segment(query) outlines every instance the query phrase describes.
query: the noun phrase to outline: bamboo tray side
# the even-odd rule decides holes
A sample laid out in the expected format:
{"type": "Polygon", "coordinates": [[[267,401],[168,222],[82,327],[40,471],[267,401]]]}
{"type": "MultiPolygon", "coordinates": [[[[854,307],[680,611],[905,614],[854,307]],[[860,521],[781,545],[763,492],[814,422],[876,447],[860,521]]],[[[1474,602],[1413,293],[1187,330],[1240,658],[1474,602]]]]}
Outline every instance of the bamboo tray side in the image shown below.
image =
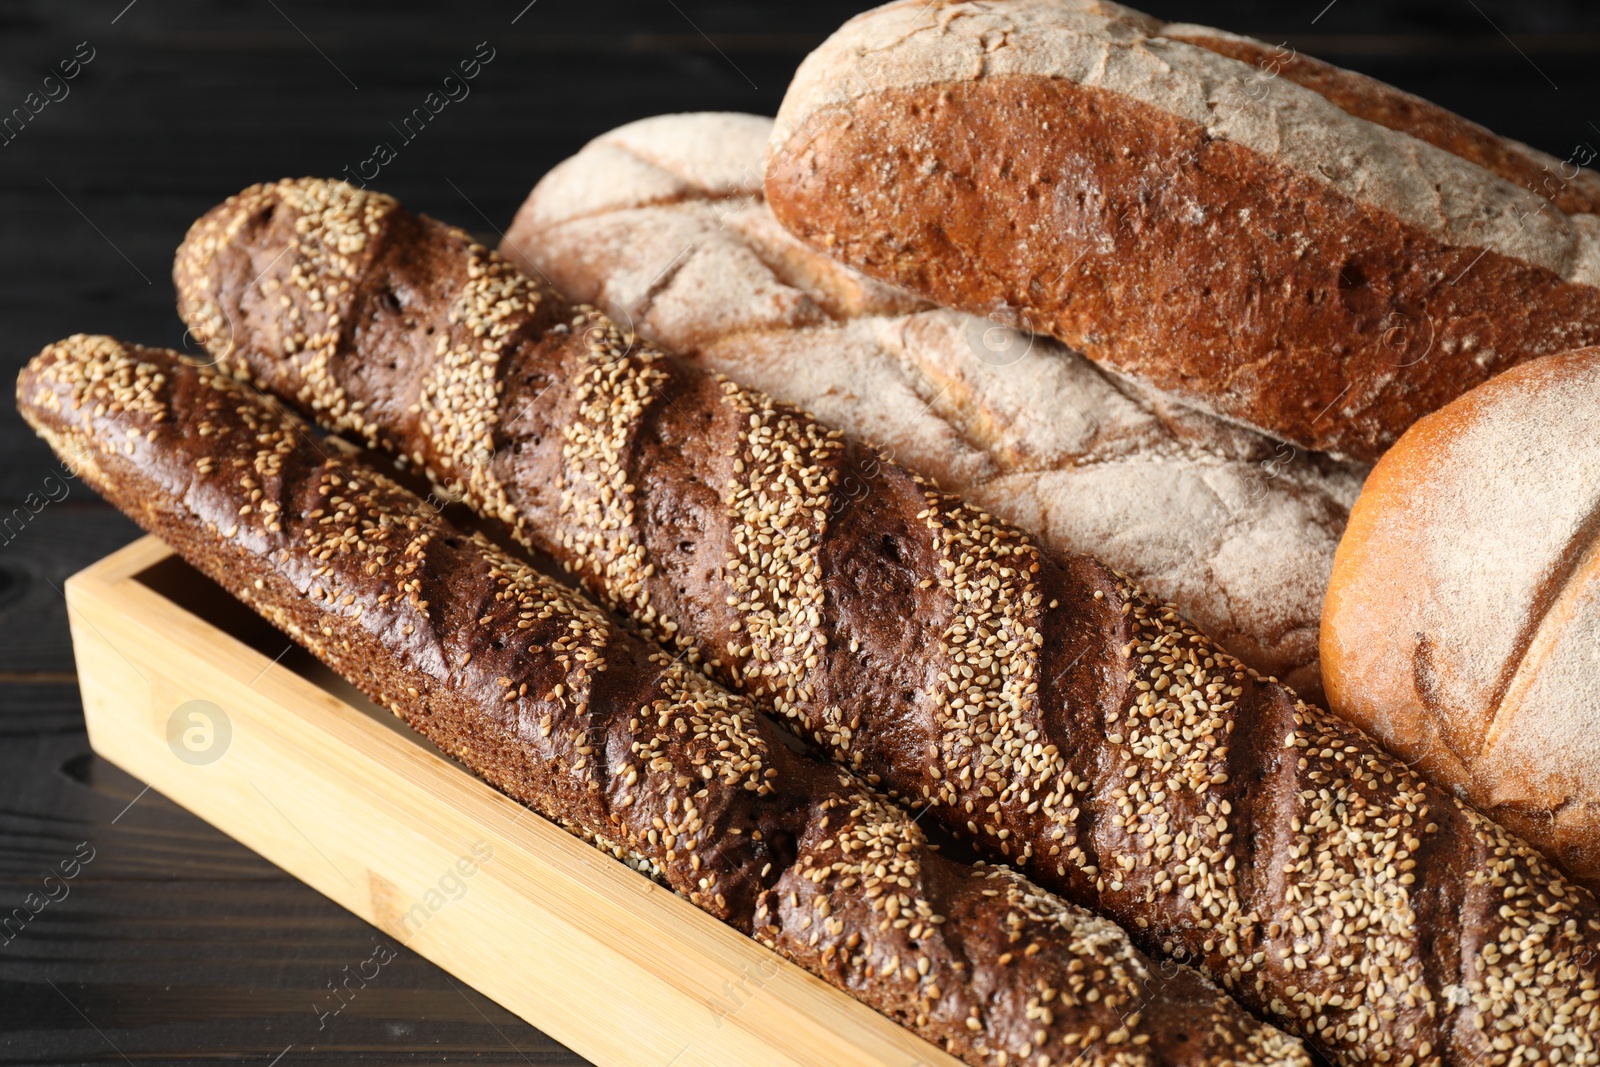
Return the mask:
{"type": "Polygon", "coordinates": [[[290,643],[148,536],[72,576],[65,587],[87,727],[93,750],[601,1067],[680,1067],[746,1064],[779,1067],[958,1067],[958,1061],[488,787],[292,645],[275,661],[271,649],[290,643]],[[204,700],[222,710],[195,720],[178,708],[204,700]]]}

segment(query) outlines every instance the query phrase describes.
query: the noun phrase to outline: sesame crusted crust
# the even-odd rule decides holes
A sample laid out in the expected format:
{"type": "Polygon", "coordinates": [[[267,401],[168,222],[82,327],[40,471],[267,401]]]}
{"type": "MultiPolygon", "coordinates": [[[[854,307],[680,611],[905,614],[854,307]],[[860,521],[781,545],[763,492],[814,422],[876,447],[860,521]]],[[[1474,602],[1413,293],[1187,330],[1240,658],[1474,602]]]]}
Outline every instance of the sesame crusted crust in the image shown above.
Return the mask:
{"type": "Polygon", "coordinates": [[[409,491],[341,448],[321,449],[306,426],[245,386],[171,352],[134,348],[103,338],[74,337],[48,348],[25,369],[17,387],[21,411],[62,453],[93,456],[81,469],[92,485],[204,572],[493,785],[973,1065],[1252,1064],[1311,1067],[1298,1042],[1250,1018],[1192,969],[1157,967],[1118,928],[1056,898],[1012,872],[959,864],[936,855],[909,816],[845,772],[794,753],[750,703],[612,623],[597,606],[475,534],[456,529],[409,491]]]}
{"type": "Polygon", "coordinates": [[[475,247],[468,247],[465,282],[450,310],[447,323],[454,328],[439,335],[437,346],[438,363],[424,385],[416,405],[443,476],[455,493],[468,492],[488,506],[495,517],[511,523],[515,515],[490,467],[498,386],[496,369],[515,323],[523,321],[539,306],[540,292],[522,273],[475,247]]]}
{"type": "MultiPolygon", "coordinates": [[[[339,183],[286,181],[273,188],[252,187],[233,199],[234,209],[197,229],[179,254],[206,260],[219,248],[238,239],[245,228],[270,219],[279,198],[293,215],[291,246],[296,268],[259,279],[264,305],[281,308],[282,324],[277,338],[283,355],[295,363],[303,389],[296,399],[342,432],[353,431],[375,443],[373,426],[362,417],[363,403],[350,404],[329,368],[350,324],[341,315],[354,281],[365,272],[382,221],[398,204],[392,197],[339,183]]],[[[224,369],[231,369],[235,327],[215,298],[206,296],[204,287],[197,294],[190,334],[213,354],[224,369]]]]}
{"type": "MultiPolygon", "coordinates": [[[[1088,557],[1048,553],[994,517],[946,497],[860,443],[831,436],[804,415],[727,384],[670,356],[650,361],[659,375],[614,461],[631,489],[631,543],[641,546],[648,605],[700,654],[700,664],[781,713],[875,785],[916,806],[993,859],[1013,863],[1038,882],[1125,925],[1145,948],[1201,966],[1249,1007],[1305,1034],[1338,1063],[1511,1064],[1506,1032],[1539,1032],[1520,1065],[1561,1049],[1561,1062],[1600,1063],[1600,908],[1498,827],[1476,830],[1466,809],[1358,733],[1247,668],[1124,577],[1088,557]],[[1521,884],[1571,917],[1517,934],[1530,948],[1525,964],[1562,1007],[1551,1015],[1508,993],[1501,955],[1480,952],[1514,921],[1494,895],[1521,884]],[[778,490],[752,521],[724,495],[777,479],[778,490]],[[747,636],[749,625],[805,641],[775,648],[747,636]],[[846,492],[831,470],[851,473],[860,489],[846,492]]],[[[497,465],[528,540],[593,582],[605,579],[563,547],[570,525],[550,487],[565,464],[562,428],[579,418],[586,349],[566,330],[530,337],[505,366],[497,465]]],[[[414,388],[407,376],[371,376],[388,352],[361,349],[373,393],[414,388]]],[[[256,378],[276,379],[283,366],[267,347],[247,357],[256,378]]],[[[446,263],[460,252],[440,243],[410,250],[405,261],[446,263]]],[[[403,272],[375,273],[367,289],[409,285],[403,272]]],[[[210,270],[225,274],[244,248],[224,252],[210,270]]],[[[357,318],[372,307],[358,291],[357,318]]]]}
{"type": "Polygon", "coordinates": [[[1077,845],[1075,791],[1089,786],[1070,773],[1059,747],[1048,740],[1039,701],[1042,598],[1034,579],[1040,568],[1037,549],[1019,532],[996,521],[991,515],[931,489],[925,492],[926,509],[917,515],[932,533],[938,556],[938,578],[923,580],[929,586],[937,584],[951,603],[950,622],[940,635],[941,669],[929,695],[940,740],[927,772],[938,784],[920,799],[937,799],[949,809],[961,805],[969,835],[987,834],[1002,856],[1024,864],[1034,859],[1038,844],[1027,837],[1016,837],[999,812],[1008,804],[1036,808],[1056,824],[1046,835],[1058,876],[1065,875],[1065,863],[1083,857],[1077,845]]]}
{"type": "Polygon", "coordinates": [[[726,568],[730,590],[729,604],[741,617],[725,650],[734,662],[748,665],[741,674],[767,677],[771,704],[777,712],[810,724],[817,741],[842,758],[849,753],[851,734],[859,722],[843,723],[839,707],[830,704],[809,715],[793,710],[798,703],[814,701],[814,693],[803,680],[826,654],[827,636],[823,628],[824,584],[816,548],[826,529],[828,503],[838,480],[839,434],[776,406],[770,398],[718,377],[725,402],[743,422],[725,495],[732,536],[726,568]]]}
{"type": "Polygon", "coordinates": [[[560,493],[559,512],[565,520],[568,568],[582,574],[588,587],[610,605],[639,618],[658,639],[663,635],[644,586],[644,549],[635,539],[634,488],[620,461],[662,375],[651,366],[657,354],[649,350],[632,351],[632,340],[596,313],[580,308],[566,329],[580,332],[586,344],[574,399],[578,415],[562,428],[564,462],[555,484],[560,493]]]}

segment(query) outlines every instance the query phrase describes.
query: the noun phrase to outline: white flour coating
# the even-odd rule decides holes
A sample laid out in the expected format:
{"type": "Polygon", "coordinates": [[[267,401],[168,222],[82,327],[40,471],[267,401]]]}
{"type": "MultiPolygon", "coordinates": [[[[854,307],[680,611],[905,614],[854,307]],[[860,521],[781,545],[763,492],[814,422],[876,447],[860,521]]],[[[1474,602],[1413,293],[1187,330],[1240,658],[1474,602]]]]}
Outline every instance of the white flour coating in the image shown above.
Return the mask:
{"type": "Polygon", "coordinates": [[[1600,287],[1600,216],[1589,214],[1570,215],[1577,237],[1577,245],[1574,255],[1574,266],[1569,280],[1576,283],[1600,287]]]}
{"type": "MultiPolygon", "coordinates": [[[[1600,172],[1584,169],[1575,174],[1567,174],[1569,163],[1524,143],[1496,134],[1456,115],[1456,120],[1495,139],[1507,150],[1548,171],[1592,198],[1600,195],[1600,172]]],[[[1264,43],[1257,39],[1202,25],[1182,23],[1169,23],[1160,27],[1160,36],[1182,40],[1208,39],[1237,42],[1261,48],[1264,43]]],[[[1342,68],[1342,75],[1352,83],[1369,85],[1375,94],[1411,101],[1422,108],[1436,107],[1431,102],[1355,71],[1342,68]]],[[[1593,215],[1574,216],[1574,222],[1583,219],[1599,222],[1593,215]]]]}
{"type": "Polygon", "coordinates": [[[1117,93],[1205,127],[1211,137],[1237,143],[1356,200],[1412,224],[1449,245],[1487,248],[1585,284],[1600,283],[1600,239],[1542,198],[1466,160],[1403,133],[1349,115],[1317,93],[1282,78],[1262,78],[1257,68],[1163,33],[1162,23],[1116,4],[1089,0],[1006,0],[1002,2],[902,0],[853,17],[802,63],[784,99],[770,145],[776,151],[814,114],[828,108],[849,109],[855,100],[872,93],[1015,75],[1057,78],[1117,93]]]}
{"type": "Polygon", "coordinates": [[[560,218],[534,220],[542,224],[560,222],[625,206],[669,202],[686,197],[760,197],[762,186],[761,154],[770,130],[770,119],[734,113],[705,113],[695,128],[664,144],[656,142],[660,135],[644,128],[624,146],[611,146],[603,136],[585,149],[607,157],[605,166],[576,170],[557,166],[543,180],[552,186],[552,202],[559,205],[560,218]],[[692,143],[683,143],[682,136],[692,137],[692,143]]]}
{"type": "Polygon", "coordinates": [[[1575,798],[1595,810],[1590,815],[1591,825],[1600,812],[1600,572],[1600,543],[1591,543],[1583,569],[1567,584],[1543,620],[1511,684],[1478,758],[1477,772],[1491,784],[1493,803],[1536,807],[1546,806],[1550,798],[1575,798]]]}
{"type": "MultiPolygon", "coordinates": [[[[1571,798],[1600,809],[1600,437],[1594,432],[1600,404],[1600,349],[1531,361],[1489,382],[1419,425],[1413,433],[1426,436],[1426,451],[1410,447],[1405,494],[1389,496],[1381,527],[1369,533],[1363,554],[1390,573],[1408,571],[1415,576],[1412,590],[1388,598],[1372,626],[1427,636],[1439,714],[1458,732],[1452,745],[1469,772],[1488,790],[1479,804],[1519,803],[1550,809],[1571,798]]],[[[1414,648],[1392,648],[1393,670],[1409,665],[1414,648]]],[[[1409,688],[1409,677],[1378,683],[1409,688]]],[[[1352,682],[1359,694],[1361,672],[1352,682]]]]}
{"type": "Polygon", "coordinates": [[[810,250],[782,231],[757,195],[736,188],[732,178],[758,162],[770,119],[682,114],[645,120],[608,133],[559,166],[535,189],[510,230],[507,249],[524,253],[572,299],[595,303],[663,347],[695,356],[707,367],[812,411],[825,422],[876,443],[895,459],[1024,527],[1055,550],[1092,552],[1169,599],[1242,658],[1313,692],[1318,689],[1315,657],[1321,601],[1338,537],[1361,482],[1360,469],[1316,464],[1258,435],[1139,392],[1053,341],[1015,333],[973,316],[930,307],[810,250]],[[719,130],[740,128],[746,163],[708,146],[719,130]]]}

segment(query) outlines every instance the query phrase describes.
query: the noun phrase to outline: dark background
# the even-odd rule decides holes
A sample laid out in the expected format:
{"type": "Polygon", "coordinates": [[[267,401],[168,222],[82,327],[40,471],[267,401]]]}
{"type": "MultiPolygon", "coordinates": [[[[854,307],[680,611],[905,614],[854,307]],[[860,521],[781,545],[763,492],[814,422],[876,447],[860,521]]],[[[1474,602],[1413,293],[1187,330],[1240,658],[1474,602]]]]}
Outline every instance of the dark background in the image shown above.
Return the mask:
{"type": "MultiPolygon", "coordinates": [[[[338,175],[387,140],[400,152],[373,185],[482,235],[504,227],[536,178],[592,137],[629,120],[667,111],[716,109],[773,113],[797,61],[866,0],[789,4],[648,0],[548,0],[426,5],[278,0],[161,0],[0,3],[0,116],[7,113],[86,40],[95,55],[61,101],[49,105],[0,150],[0,378],[7,382],[42,345],[75,332],[102,332],[149,344],[183,345],[168,277],[171,254],[194,216],[247,184],[290,175],[338,175]],[[390,128],[485,40],[496,52],[463,101],[451,104],[409,145],[390,128]]],[[[0,916],[8,913],[85,840],[96,852],[65,900],[48,907],[0,951],[0,1064],[216,1061],[295,1064],[365,1062],[578,1064],[574,1055],[407,951],[321,1032],[312,1008],[344,965],[368,957],[378,933],[92,754],[84,735],[60,586],[68,575],[135,537],[135,528],[75,483],[67,498],[0,532],[0,916]]],[[[1151,14],[1249,33],[1375,75],[1564,158],[1583,141],[1600,147],[1600,5],[1560,0],[1241,0],[1210,3],[1146,3],[1151,14]]],[[[0,405],[0,520],[43,489],[56,464],[6,403],[0,405]]]]}

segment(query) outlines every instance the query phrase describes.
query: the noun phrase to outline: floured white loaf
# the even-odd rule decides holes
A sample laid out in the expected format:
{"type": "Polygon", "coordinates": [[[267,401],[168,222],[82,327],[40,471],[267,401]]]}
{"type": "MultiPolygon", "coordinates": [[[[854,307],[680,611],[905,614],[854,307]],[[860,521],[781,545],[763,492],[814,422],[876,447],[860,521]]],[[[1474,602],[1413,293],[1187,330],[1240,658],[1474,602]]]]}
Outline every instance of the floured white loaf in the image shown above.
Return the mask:
{"type": "Polygon", "coordinates": [[[1168,598],[1247,662],[1311,695],[1321,691],[1316,664],[1318,619],[1332,556],[1362,473],[1161,399],[1109,375],[1058,343],[920,302],[811,250],[780,228],[762,200],[761,157],[772,121],[749,115],[691,114],[645,119],[601,136],[542,179],[520,211],[501,250],[547,277],[571,299],[593,303],[653,341],[813,413],[1034,533],[1051,548],[1093,553],[1168,598]]]}
{"type": "Polygon", "coordinates": [[[1338,554],[1326,607],[1321,647],[1331,707],[1373,734],[1433,781],[1445,784],[1564,865],[1573,878],[1600,890],[1600,438],[1600,347],[1530,361],[1476,389],[1411,428],[1375,468],[1355,508],[1338,554]]]}

